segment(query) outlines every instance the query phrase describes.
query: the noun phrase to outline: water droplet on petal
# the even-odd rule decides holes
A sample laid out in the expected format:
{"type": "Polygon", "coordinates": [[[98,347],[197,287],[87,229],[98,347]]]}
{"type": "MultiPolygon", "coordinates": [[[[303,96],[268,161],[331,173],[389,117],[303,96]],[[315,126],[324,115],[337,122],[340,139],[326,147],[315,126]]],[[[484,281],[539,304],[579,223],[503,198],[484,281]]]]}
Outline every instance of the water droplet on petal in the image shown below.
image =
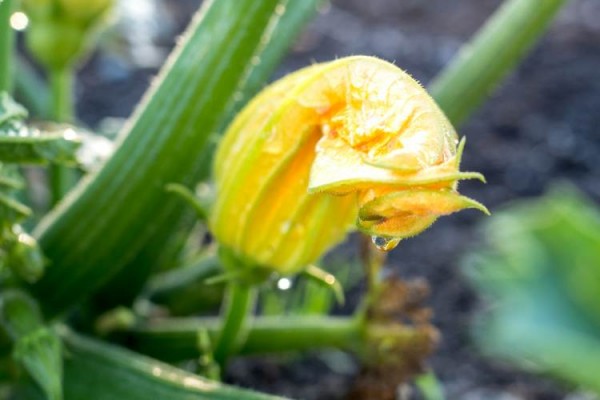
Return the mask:
{"type": "Polygon", "coordinates": [[[285,234],[289,232],[292,226],[292,224],[290,221],[286,221],[281,224],[280,229],[281,234],[285,234]]]}
{"type": "Polygon", "coordinates": [[[387,252],[390,251],[396,247],[400,241],[400,239],[380,236],[372,236],[372,241],[375,246],[378,250],[387,252]]]}

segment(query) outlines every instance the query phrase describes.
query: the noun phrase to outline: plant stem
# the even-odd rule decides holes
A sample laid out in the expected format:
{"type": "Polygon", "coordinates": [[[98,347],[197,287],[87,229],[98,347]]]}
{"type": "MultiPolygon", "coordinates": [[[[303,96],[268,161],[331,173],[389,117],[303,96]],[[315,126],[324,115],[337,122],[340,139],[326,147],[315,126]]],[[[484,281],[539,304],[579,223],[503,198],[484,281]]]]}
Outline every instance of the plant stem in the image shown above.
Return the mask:
{"type": "Polygon", "coordinates": [[[21,57],[15,58],[17,72],[14,74],[15,92],[15,96],[22,105],[26,107],[29,112],[30,116],[40,119],[49,119],[50,111],[50,95],[48,86],[46,83],[33,68],[30,63],[21,57]]]}
{"type": "Polygon", "coordinates": [[[4,0],[0,2],[0,91],[12,92],[13,84],[13,62],[14,40],[14,32],[10,24],[10,18],[14,9],[14,0],[4,0]]]}
{"type": "Polygon", "coordinates": [[[229,356],[237,352],[246,339],[248,328],[248,323],[256,304],[257,292],[256,286],[250,283],[230,281],[226,289],[226,295],[222,315],[224,319],[214,350],[214,358],[221,366],[221,370],[223,370],[229,356]]]}
{"type": "Polygon", "coordinates": [[[462,47],[458,55],[439,75],[430,86],[430,91],[453,124],[458,125],[480,104],[502,79],[524,57],[528,50],[542,34],[566,0],[507,0],[479,31],[471,42],[462,47]]]}
{"type": "MultiPolygon", "coordinates": [[[[73,88],[74,74],[71,66],[67,66],[61,69],[54,69],[49,71],[50,76],[52,117],[56,122],[72,122],[74,118],[73,88]]],[[[52,206],[56,205],[66,194],[72,187],[75,183],[74,171],[61,165],[52,164],[49,168],[51,199],[52,206]]]]}
{"type": "MultiPolygon", "coordinates": [[[[52,266],[31,289],[44,301],[42,306],[47,316],[55,316],[91,294],[115,276],[105,295],[114,301],[128,301],[136,295],[151,272],[163,258],[165,250],[186,211],[179,199],[163,190],[166,184],[175,182],[191,187],[199,177],[206,174],[207,160],[203,152],[211,136],[222,125],[235,93],[245,88],[252,57],[259,57],[266,43],[270,44],[288,36],[276,34],[283,30],[300,28],[280,24],[277,10],[296,11],[303,2],[276,0],[221,0],[206,2],[163,70],[120,136],[118,148],[102,169],[78,185],[73,196],[45,218],[36,229],[35,234],[52,266]]],[[[261,63],[255,67],[262,71],[255,76],[266,78],[274,65],[261,63]]]]}
{"type": "Polygon", "coordinates": [[[72,66],[67,66],[60,69],[54,69],[49,71],[52,101],[52,118],[58,122],[72,122],[74,115],[73,88],[74,84],[74,74],[72,66]]]}
{"type": "MultiPolygon", "coordinates": [[[[360,319],[353,317],[301,316],[254,317],[243,345],[239,348],[238,353],[243,355],[291,352],[330,348],[358,352],[364,339],[364,326],[360,319]]],[[[146,325],[135,328],[130,332],[131,342],[136,350],[169,362],[176,362],[197,357],[198,353],[197,336],[200,331],[207,331],[212,340],[219,335],[219,320],[215,318],[182,318],[151,322],[146,325]]]]}

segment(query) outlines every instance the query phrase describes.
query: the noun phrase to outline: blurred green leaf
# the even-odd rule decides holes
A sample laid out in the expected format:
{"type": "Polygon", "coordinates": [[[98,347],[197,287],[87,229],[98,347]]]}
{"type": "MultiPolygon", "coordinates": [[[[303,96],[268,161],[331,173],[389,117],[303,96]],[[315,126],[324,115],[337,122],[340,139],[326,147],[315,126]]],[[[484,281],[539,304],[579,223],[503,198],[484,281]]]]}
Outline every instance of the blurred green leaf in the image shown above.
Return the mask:
{"type": "Polygon", "coordinates": [[[433,371],[429,371],[420,375],[415,378],[415,384],[418,388],[424,400],[445,400],[443,388],[440,382],[437,378],[433,371]]]}
{"type": "Polygon", "coordinates": [[[184,371],[169,365],[118,347],[77,335],[71,332],[64,332],[63,337],[66,353],[64,387],[66,399],[71,400],[139,400],[157,399],[164,400],[274,400],[283,398],[265,395],[221,384],[184,371]]]}
{"type": "Polygon", "coordinates": [[[23,120],[27,117],[27,110],[13,100],[7,92],[0,92],[0,136],[10,136],[18,134],[22,125],[23,120]]]}
{"type": "Polygon", "coordinates": [[[79,146],[79,142],[73,130],[67,127],[47,132],[36,129],[31,129],[26,126],[24,121],[27,116],[27,110],[17,103],[6,92],[0,92],[0,162],[9,163],[28,163],[43,164],[49,162],[75,164],[75,152],[79,146]]]}
{"type": "Polygon", "coordinates": [[[42,389],[46,395],[47,400],[60,400],[63,398],[62,391],[62,375],[63,375],[61,354],[62,348],[60,340],[54,332],[47,328],[40,328],[34,332],[17,340],[14,348],[13,357],[24,366],[34,380],[42,389]]]}
{"type": "Polygon", "coordinates": [[[36,303],[25,293],[15,290],[7,290],[0,297],[0,325],[4,330],[14,341],[13,358],[23,366],[45,394],[48,400],[62,400],[62,348],[60,340],[54,331],[44,326],[41,315],[36,303]]]}
{"type": "Polygon", "coordinates": [[[598,295],[600,291],[600,212],[597,207],[572,188],[560,187],[542,198],[514,205],[492,217],[485,227],[488,245],[482,250],[470,256],[467,263],[467,275],[482,295],[488,297],[493,306],[490,313],[482,317],[475,334],[483,348],[492,355],[507,359],[541,372],[550,373],[560,378],[596,391],[600,392],[600,303],[598,295]]]}

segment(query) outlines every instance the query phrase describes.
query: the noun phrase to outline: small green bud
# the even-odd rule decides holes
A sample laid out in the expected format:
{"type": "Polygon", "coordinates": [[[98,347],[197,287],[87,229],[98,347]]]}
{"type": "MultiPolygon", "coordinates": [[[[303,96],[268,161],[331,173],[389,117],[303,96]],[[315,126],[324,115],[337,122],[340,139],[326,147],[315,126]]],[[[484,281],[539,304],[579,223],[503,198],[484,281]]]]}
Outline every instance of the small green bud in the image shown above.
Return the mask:
{"type": "Polygon", "coordinates": [[[17,227],[16,239],[10,248],[7,261],[12,270],[20,276],[24,280],[31,283],[36,281],[43,275],[45,264],[45,260],[37,242],[33,237],[26,233],[21,231],[20,227],[17,227]]]}
{"type": "Polygon", "coordinates": [[[36,20],[51,17],[54,5],[52,0],[22,0],[23,10],[28,14],[31,19],[36,20]]]}
{"type": "Polygon", "coordinates": [[[26,37],[27,46],[36,59],[47,68],[52,69],[61,69],[75,61],[85,49],[86,42],[84,32],[80,27],[65,21],[49,20],[33,21],[26,37]]]}
{"type": "Polygon", "coordinates": [[[114,4],[114,0],[57,0],[66,16],[70,19],[77,22],[77,23],[86,25],[91,23],[95,23],[98,19],[102,18],[106,13],[114,4]]]}

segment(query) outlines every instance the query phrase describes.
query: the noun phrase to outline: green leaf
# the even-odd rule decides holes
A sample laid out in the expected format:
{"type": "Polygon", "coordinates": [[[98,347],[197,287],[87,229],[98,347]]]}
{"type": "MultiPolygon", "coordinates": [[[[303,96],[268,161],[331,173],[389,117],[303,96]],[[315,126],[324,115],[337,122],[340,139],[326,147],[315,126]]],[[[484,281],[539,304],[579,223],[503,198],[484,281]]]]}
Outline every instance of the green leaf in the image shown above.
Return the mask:
{"type": "Polygon", "coordinates": [[[27,110],[13,100],[7,92],[0,92],[0,136],[13,136],[18,135],[21,128],[23,120],[27,117],[27,110]]]}
{"type": "Polygon", "coordinates": [[[184,371],[169,365],[121,348],[83,337],[67,331],[63,336],[66,351],[68,355],[65,359],[65,375],[64,382],[65,398],[71,400],[112,400],[116,399],[139,400],[157,399],[164,400],[270,400],[283,399],[279,397],[265,395],[221,384],[184,371]]]}
{"type": "Polygon", "coordinates": [[[14,222],[19,221],[31,215],[31,209],[11,197],[4,194],[0,192],[0,223],[14,222]]]}
{"type": "Polygon", "coordinates": [[[62,400],[62,348],[60,340],[54,332],[43,325],[41,315],[36,303],[25,293],[14,290],[9,290],[4,292],[0,298],[0,325],[14,341],[13,357],[26,369],[29,374],[44,392],[48,400],[62,400]]]}
{"type": "Polygon", "coordinates": [[[600,210],[573,189],[562,187],[539,199],[520,203],[493,217],[486,225],[487,246],[470,257],[467,264],[467,274],[477,289],[494,304],[492,312],[483,316],[475,332],[480,345],[491,355],[512,361],[525,368],[551,374],[600,393],[600,307],[597,302],[600,289],[600,210]]]}
{"type": "Polygon", "coordinates": [[[441,383],[437,378],[433,371],[428,371],[420,375],[415,378],[415,384],[418,388],[424,400],[444,400],[445,398],[443,390],[441,383]]]}
{"type": "Polygon", "coordinates": [[[61,352],[62,348],[60,340],[54,332],[47,328],[40,328],[40,329],[16,341],[13,353],[13,357],[23,365],[33,379],[42,389],[46,396],[47,400],[60,400],[63,398],[62,391],[62,377],[63,373],[61,352]]]}
{"type": "Polygon", "coordinates": [[[17,103],[5,92],[0,92],[0,162],[13,163],[44,164],[50,162],[71,164],[75,163],[75,152],[79,145],[79,141],[71,127],[57,127],[51,131],[42,131],[38,129],[30,129],[23,123],[28,113],[22,106],[17,103]]]}
{"type": "MultiPolygon", "coordinates": [[[[130,123],[122,134],[120,145],[113,156],[98,173],[75,189],[75,194],[37,227],[36,234],[46,255],[53,263],[40,282],[31,289],[44,300],[44,310],[51,315],[56,315],[96,290],[119,271],[124,271],[111,285],[106,298],[114,301],[134,297],[163,253],[184,212],[180,199],[164,191],[164,186],[172,181],[191,187],[207,170],[207,155],[203,151],[212,135],[223,125],[235,95],[252,74],[247,68],[263,49],[280,40],[289,40],[289,34],[281,34],[286,28],[296,32],[298,26],[281,26],[281,11],[298,12],[306,9],[304,2],[277,0],[218,0],[207,3],[198,15],[130,123]]],[[[266,61],[257,66],[260,70],[259,76],[266,78],[274,66],[266,61]]]]}

